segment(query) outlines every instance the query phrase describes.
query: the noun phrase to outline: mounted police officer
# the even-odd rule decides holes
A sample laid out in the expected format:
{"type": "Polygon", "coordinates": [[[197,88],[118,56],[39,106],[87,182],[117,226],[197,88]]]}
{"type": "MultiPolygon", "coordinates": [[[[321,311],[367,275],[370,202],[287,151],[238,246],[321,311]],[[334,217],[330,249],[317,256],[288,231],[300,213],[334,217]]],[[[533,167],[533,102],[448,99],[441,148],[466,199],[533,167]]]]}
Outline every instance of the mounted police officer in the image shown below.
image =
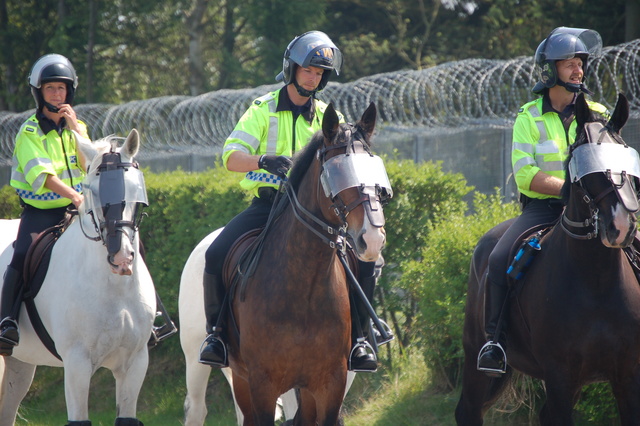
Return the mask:
{"type": "Polygon", "coordinates": [[[85,173],[72,130],[88,138],[86,125],[78,119],[72,105],[78,80],[74,67],[66,57],[58,54],[48,54],[37,60],[31,70],[28,80],[37,110],[21,127],[16,137],[10,185],[16,188],[23,209],[12,261],[5,271],[0,308],[0,355],[11,355],[13,347],[19,344],[18,318],[21,301],[22,273],[27,251],[34,237],[44,230],[61,222],[69,205],[79,206],[83,201],[80,185],[85,173]]]}
{"type": "MultiPolygon", "coordinates": [[[[508,293],[507,270],[511,249],[516,240],[527,230],[541,224],[555,222],[562,212],[561,189],[565,181],[564,162],[568,155],[568,147],[575,142],[576,126],[574,111],[575,100],[579,92],[594,94],[583,84],[590,57],[600,54],[602,46],[601,36],[594,30],[560,27],[555,29],[539,45],[535,53],[535,62],[538,68],[540,78],[531,91],[540,97],[520,107],[513,129],[512,161],[513,173],[521,197],[522,213],[499,240],[489,258],[489,269],[487,285],[485,317],[485,331],[488,341],[479,353],[478,369],[494,376],[506,372],[506,333],[508,308],[503,308],[508,293]],[[495,335],[502,312],[499,335],[495,335]]],[[[588,101],[589,108],[598,113],[608,115],[606,108],[600,104],[588,101]]]]}
{"type": "MultiPolygon", "coordinates": [[[[282,71],[275,78],[284,83],[284,87],[256,99],[240,119],[235,128],[225,142],[222,159],[225,167],[230,171],[246,173],[240,185],[255,196],[250,206],[230,221],[208,249],[203,279],[207,337],[203,343],[200,355],[200,362],[215,367],[224,367],[228,365],[226,346],[221,335],[224,329],[224,314],[221,315],[226,292],[222,279],[223,262],[232,244],[247,231],[262,227],[266,224],[277,190],[292,164],[291,157],[308,143],[312,135],[322,127],[322,122],[327,105],[316,98],[316,93],[324,89],[333,73],[339,74],[342,64],[342,54],[326,34],[319,31],[310,31],[294,38],[288,45],[284,54],[282,71]]],[[[350,360],[352,369],[360,371],[376,371],[377,365],[375,354],[368,352],[362,347],[356,347],[350,360]]],[[[367,297],[371,300],[376,280],[374,263],[359,262],[359,281],[367,297]]],[[[368,331],[370,319],[365,310],[358,301],[362,329],[368,331]]],[[[345,121],[340,114],[340,121],[345,121]]]]}

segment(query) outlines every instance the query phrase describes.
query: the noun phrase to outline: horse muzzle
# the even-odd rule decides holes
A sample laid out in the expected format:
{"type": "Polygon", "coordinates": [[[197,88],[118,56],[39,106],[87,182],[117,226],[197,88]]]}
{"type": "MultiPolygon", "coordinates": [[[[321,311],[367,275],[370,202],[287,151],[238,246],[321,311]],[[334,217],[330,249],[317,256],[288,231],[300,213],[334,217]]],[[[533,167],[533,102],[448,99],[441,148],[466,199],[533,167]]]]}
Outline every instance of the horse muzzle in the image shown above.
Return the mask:
{"type": "Polygon", "coordinates": [[[386,241],[386,233],[383,227],[376,227],[368,226],[361,230],[355,238],[353,238],[354,248],[359,259],[365,262],[372,262],[378,260],[386,241]]]}
{"type": "Polygon", "coordinates": [[[133,269],[133,264],[134,254],[135,253],[131,252],[127,255],[123,254],[122,251],[113,255],[108,255],[108,261],[111,267],[112,273],[123,276],[128,275],[132,275],[133,269]]]}

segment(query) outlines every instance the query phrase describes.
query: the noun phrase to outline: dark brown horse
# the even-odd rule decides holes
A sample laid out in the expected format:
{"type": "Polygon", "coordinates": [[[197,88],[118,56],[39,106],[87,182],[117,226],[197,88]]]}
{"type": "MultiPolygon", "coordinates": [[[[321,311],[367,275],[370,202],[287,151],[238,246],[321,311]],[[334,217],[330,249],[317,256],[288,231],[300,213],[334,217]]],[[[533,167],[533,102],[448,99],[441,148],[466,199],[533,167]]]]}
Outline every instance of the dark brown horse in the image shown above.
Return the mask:
{"type": "MultiPolygon", "coordinates": [[[[392,193],[382,160],[370,152],[370,138],[375,128],[376,108],[372,103],[356,124],[340,124],[338,115],[331,104],[325,112],[322,128],[296,157],[288,180],[275,203],[270,221],[258,240],[259,252],[251,268],[239,267],[246,279],[239,281],[233,292],[231,319],[229,329],[229,357],[233,380],[234,395],[244,417],[244,424],[273,425],[277,398],[290,389],[299,389],[299,408],[294,420],[297,425],[336,425],[338,421],[347,379],[347,363],[351,346],[351,329],[349,287],[346,271],[337,255],[349,241],[359,259],[368,262],[378,260],[385,241],[382,201],[392,193]]],[[[203,313],[190,314],[199,304],[197,292],[181,288],[181,319],[183,348],[197,347],[202,338],[203,313]]],[[[191,356],[185,351],[187,359],[187,424],[201,424],[205,415],[203,389],[199,389],[197,351],[191,356]]],[[[187,263],[183,277],[191,271],[200,271],[198,246],[187,263]]],[[[183,278],[181,286],[198,287],[183,278]]]]}
{"type": "Polygon", "coordinates": [[[640,285],[624,249],[632,244],[636,233],[637,185],[640,169],[637,152],[625,144],[618,133],[628,118],[628,102],[621,94],[614,112],[608,122],[594,116],[581,94],[576,101],[577,136],[567,163],[567,181],[564,188],[565,210],[559,221],[541,240],[541,250],[522,279],[513,283],[507,307],[510,320],[507,329],[507,373],[499,378],[490,378],[476,369],[478,352],[484,343],[484,295],[488,256],[509,223],[498,225],[482,237],[475,250],[471,264],[463,338],[465,354],[462,392],[455,414],[458,425],[481,425],[485,413],[503,391],[514,369],[544,381],[547,398],[539,414],[542,425],[571,425],[573,408],[583,386],[595,382],[609,382],[616,397],[621,425],[640,425],[640,285]]]}

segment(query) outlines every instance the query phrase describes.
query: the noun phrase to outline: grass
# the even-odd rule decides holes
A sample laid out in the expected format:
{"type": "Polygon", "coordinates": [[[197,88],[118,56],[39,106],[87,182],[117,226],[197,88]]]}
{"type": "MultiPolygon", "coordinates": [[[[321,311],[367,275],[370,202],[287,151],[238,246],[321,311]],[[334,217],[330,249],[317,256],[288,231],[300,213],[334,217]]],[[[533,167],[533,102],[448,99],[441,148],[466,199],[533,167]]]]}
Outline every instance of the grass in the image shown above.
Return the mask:
{"type": "MultiPolygon", "coordinates": [[[[393,366],[384,363],[376,374],[359,374],[345,400],[343,420],[346,426],[372,425],[385,426],[404,426],[423,425],[446,426],[455,424],[453,415],[460,390],[444,391],[433,384],[430,372],[422,357],[414,353],[401,358],[396,355],[393,366]]],[[[183,420],[183,402],[186,391],[184,379],[184,362],[177,338],[173,341],[164,343],[151,351],[150,366],[138,401],[138,417],[147,426],[181,425],[183,420]]],[[[63,370],[59,368],[39,367],[33,384],[19,411],[19,418],[16,424],[20,426],[44,426],[66,424],[67,419],[64,397],[63,370]]],[[[113,425],[115,414],[115,385],[111,372],[101,368],[92,379],[89,409],[93,426],[113,425]]],[[[209,412],[206,425],[235,425],[235,415],[231,394],[226,381],[219,371],[213,371],[207,393],[209,412]]],[[[535,424],[522,413],[508,416],[493,410],[484,423],[491,426],[535,424]]]]}

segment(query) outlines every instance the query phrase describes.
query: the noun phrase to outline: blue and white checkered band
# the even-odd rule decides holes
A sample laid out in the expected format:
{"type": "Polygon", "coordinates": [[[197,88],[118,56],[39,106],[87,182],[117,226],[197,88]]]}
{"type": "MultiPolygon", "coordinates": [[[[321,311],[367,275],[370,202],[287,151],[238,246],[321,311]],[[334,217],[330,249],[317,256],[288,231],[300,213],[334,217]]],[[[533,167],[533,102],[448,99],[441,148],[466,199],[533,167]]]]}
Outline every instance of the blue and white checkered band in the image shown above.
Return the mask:
{"type": "MultiPolygon", "coordinates": [[[[27,199],[43,201],[47,201],[58,200],[65,197],[63,197],[53,192],[49,192],[42,194],[36,194],[31,191],[20,189],[16,189],[17,194],[22,198],[27,199]]],[[[82,193],[82,184],[78,184],[74,186],[75,192],[82,193]]]]}
{"type": "Polygon", "coordinates": [[[71,156],[70,157],[70,163],[73,164],[77,164],[77,156],[73,155],[71,156]]]}
{"type": "Polygon", "coordinates": [[[269,184],[278,185],[283,181],[279,176],[267,173],[251,171],[244,176],[249,180],[256,182],[268,183],[269,184]]]}

